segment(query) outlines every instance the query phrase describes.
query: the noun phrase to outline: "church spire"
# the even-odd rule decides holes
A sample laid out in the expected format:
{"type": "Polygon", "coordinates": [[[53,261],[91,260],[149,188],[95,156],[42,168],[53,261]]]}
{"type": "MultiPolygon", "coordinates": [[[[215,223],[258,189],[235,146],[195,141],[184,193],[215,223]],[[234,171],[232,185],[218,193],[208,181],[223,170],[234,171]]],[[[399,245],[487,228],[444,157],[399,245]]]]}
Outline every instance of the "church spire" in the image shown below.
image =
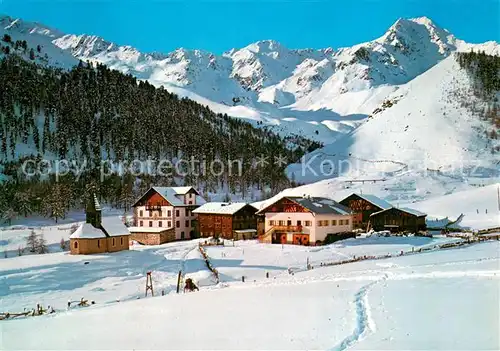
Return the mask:
{"type": "Polygon", "coordinates": [[[90,197],[87,203],[86,208],[86,222],[91,224],[96,228],[100,228],[101,226],[101,208],[96,195],[94,192],[90,197]]]}

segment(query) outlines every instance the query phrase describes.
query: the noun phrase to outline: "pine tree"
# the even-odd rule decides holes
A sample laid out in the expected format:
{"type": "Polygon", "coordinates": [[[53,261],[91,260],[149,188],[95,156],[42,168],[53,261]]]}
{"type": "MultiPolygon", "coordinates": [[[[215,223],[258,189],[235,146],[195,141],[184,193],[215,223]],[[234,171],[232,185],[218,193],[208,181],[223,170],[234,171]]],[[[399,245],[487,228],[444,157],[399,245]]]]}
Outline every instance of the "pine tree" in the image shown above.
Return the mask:
{"type": "Polygon", "coordinates": [[[67,212],[68,208],[67,203],[68,199],[67,197],[69,194],[66,188],[66,186],[59,183],[56,183],[52,188],[50,192],[44,199],[43,205],[44,211],[46,216],[55,220],[56,224],[59,219],[64,218],[67,212]]]}
{"type": "Polygon", "coordinates": [[[66,242],[63,237],[62,239],[61,237],[60,246],[61,250],[64,251],[66,250],[66,242]]]}
{"type": "Polygon", "coordinates": [[[34,230],[33,229],[30,233],[30,234],[26,239],[26,246],[29,250],[30,252],[34,253],[39,245],[39,241],[37,236],[34,230]]]}
{"type": "Polygon", "coordinates": [[[10,208],[8,208],[3,212],[2,217],[3,221],[10,225],[12,224],[12,220],[16,218],[17,217],[17,213],[14,209],[10,208]]]}
{"type": "Polygon", "coordinates": [[[37,253],[39,254],[43,254],[48,253],[47,241],[45,239],[43,234],[41,234],[38,240],[37,253]]]}
{"type": "Polygon", "coordinates": [[[14,198],[17,209],[17,212],[26,217],[30,214],[31,214],[32,210],[31,203],[32,201],[30,193],[26,191],[21,191],[23,192],[16,192],[14,198]]]}

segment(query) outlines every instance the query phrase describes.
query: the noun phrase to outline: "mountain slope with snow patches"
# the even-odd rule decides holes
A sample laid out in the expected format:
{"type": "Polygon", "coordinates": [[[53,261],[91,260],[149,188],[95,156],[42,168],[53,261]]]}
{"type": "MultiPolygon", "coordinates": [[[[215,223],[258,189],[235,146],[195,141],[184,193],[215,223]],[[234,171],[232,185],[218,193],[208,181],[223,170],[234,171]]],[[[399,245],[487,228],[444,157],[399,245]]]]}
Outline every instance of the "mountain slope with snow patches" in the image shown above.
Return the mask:
{"type": "Polygon", "coordinates": [[[468,44],[456,38],[452,34],[436,25],[429,18],[400,19],[380,38],[348,48],[334,49],[289,49],[274,40],[263,40],[239,49],[233,49],[221,55],[199,50],[178,49],[170,53],[143,53],[131,46],[119,46],[98,36],[65,34],[36,23],[31,23],[5,16],[1,18],[1,31],[23,39],[34,39],[36,43],[42,42],[42,54],[47,53],[51,64],[66,67],[77,63],[76,59],[102,63],[119,70],[150,81],[215,108],[220,112],[236,117],[244,118],[284,134],[300,134],[327,144],[352,131],[396,90],[397,86],[410,81],[456,51],[480,50],[499,55],[499,43],[468,44]]]}

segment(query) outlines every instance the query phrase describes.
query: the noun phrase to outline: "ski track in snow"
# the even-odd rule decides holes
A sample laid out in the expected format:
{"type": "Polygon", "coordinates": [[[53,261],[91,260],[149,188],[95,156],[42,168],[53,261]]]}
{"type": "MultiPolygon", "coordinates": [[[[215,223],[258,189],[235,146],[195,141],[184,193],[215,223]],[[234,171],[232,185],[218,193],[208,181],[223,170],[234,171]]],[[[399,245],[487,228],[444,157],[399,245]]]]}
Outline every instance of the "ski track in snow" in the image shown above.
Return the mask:
{"type": "Polygon", "coordinates": [[[375,332],[376,328],[375,323],[371,317],[370,306],[367,295],[372,286],[388,278],[387,274],[383,278],[369,283],[365,285],[356,293],[354,301],[356,308],[356,326],[352,334],[348,336],[339,344],[331,349],[331,351],[343,351],[349,349],[353,344],[366,337],[370,333],[375,332]]]}

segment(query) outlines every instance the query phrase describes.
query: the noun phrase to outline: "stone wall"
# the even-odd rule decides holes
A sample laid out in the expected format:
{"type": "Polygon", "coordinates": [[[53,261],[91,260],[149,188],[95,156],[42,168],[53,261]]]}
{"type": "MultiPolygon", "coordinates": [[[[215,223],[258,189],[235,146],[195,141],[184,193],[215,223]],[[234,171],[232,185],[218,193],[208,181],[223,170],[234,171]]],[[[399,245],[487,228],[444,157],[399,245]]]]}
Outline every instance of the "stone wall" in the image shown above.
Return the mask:
{"type": "Polygon", "coordinates": [[[175,240],[175,230],[172,228],[159,233],[137,232],[131,233],[130,238],[132,240],[134,240],[144,245],[159,245],[165,243],[170,242],[175,240]]]}

